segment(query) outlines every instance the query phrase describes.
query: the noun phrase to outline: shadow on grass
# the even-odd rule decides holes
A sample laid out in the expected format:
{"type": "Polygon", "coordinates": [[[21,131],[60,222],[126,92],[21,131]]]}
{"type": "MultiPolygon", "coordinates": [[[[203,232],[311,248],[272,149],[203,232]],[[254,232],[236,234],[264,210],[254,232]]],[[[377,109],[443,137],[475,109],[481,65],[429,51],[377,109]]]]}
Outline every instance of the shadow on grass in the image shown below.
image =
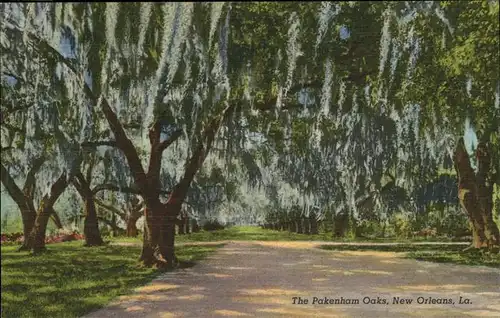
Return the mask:
{"type": "Polygon", "coordinates": [[[413,245],[409,244],[391,245],[366,245],[360,244],[358,245],[339,245],[335,246],[329,245],[322,245],[318,247],[325,250],[340,251],[369,251],[392,252],[400,252],[405,253],[404,258],[441,263],[450,263],[464,265],[479,265],[500,268],[500,253],[492,253],[482,250],[473,250],[463,251],[467,245],[448,245],[444,244],[424,245],[413,245]]]}
{"type": "MultiPolygon", "coordinates": [[[[128,246],[109,246],[87,248],[82,246],[80,241],[50,245],[47,252],[40,255],[34,256],[26,252],[16,252],[17,246],[2,246],[2,257],[1,261],[2,269],[2,317],[52,317],[78,317],[106,305],[111,299],[129,292],[134,288],[146,284],[159,274],[158,270],[143,267],[139,265],[138,260],[140,253],[140,247],[128,246]]],[[[176,253],[182,268],[191,267],[221,245],[200,246],[178,247],[176,253]]]]}

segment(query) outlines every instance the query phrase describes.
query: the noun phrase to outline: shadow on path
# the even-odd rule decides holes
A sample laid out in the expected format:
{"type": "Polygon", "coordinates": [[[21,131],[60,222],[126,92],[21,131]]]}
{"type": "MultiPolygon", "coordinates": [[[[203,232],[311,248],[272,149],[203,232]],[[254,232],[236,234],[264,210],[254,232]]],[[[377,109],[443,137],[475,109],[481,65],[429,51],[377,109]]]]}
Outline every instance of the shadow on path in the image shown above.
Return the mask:
{"type": "Polygon", "coordinates": [[[352,317],[500,317],[500,271],[492,268],[430,263],[398,258],[398,253],[374,251],[328,251],[310,248],[320,246],[323,242],[255,242],[231,242],[194,267],[163,274],[148,285],[137,289],[134,294],[121,297],[107,307],[90,314],[86,318],[124,317],[352,317]],[[293,304],[293,297],[299,297],[303,300],[308,300],[307,304],[293,304]],[[469,304],[459,304],[460,297],[470,300],[469,304]]]}

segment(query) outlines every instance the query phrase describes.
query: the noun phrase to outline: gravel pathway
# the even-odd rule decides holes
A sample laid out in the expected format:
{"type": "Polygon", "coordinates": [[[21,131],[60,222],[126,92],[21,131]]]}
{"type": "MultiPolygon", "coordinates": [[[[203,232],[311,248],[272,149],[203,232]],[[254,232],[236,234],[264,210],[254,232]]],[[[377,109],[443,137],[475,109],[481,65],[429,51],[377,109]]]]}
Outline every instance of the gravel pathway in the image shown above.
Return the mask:
{"type": "Polygon", "coordinates": [[[137,289],[133,294],[121,297],[108,306],[85,317],[90,318],[121,317],[284,317],[454,317],[500,317],[500,270],[481,266],[467,266],[424,262],[399,258],[397,253],[388,252],[328,251],[312,248],[326,243],[336,245],[331,242],[265,242],[233,241],[219,249],[205,260],[191,268],[163,274],[148,285],[137,289]]]}

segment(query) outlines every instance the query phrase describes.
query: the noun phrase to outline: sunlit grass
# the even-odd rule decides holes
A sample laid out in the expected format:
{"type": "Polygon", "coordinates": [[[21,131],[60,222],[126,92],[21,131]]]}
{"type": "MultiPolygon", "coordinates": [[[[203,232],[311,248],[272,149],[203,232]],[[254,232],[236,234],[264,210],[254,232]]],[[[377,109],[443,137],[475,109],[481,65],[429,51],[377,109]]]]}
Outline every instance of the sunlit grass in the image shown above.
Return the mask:
{"type": "MultiPolygon", "coordinates": [[[[81,241],[48,245],[48,252],[38,256],[33,256],[26,252],[16,252],[17,246],[2,246],[1,250],[2,254],[1,261],[2,317],[8,318],[37,317],[63,318],[77,317],[103,306],[116,296],[128,293],[134,288],[146,284],[158,274],[156,270],[139,266],[138,259],[140,252],[140,247],[134,246],[109,246],[90,248],[82,247],[81,241]]],[[[177,248],[176,253],[181,262],[190,263],[202,259],[219,246],[186,246],[177,248]]]]}
{"type": "MultiPolygon", "coordinates": [[[[331,240],[331,233],[327,233],[314,235],[299,234],[286,231],[277,231],[264,229],[254,226],[236,226],[214,231],[202,231],[185,235],[176,235],[176,243],[193,242],[214,242],[219,241],[242,240],[280,241],[293,241],[300,240],[304,241],[313,240],[331,240]]],[[[142,243],[142,237],[140,234],[137,238],[119,237],[107,238],[113,242],[132,243],[142,243]]]]}
{"type": "MultiPolygon", "coordinates": [[[[280,231],[264,229],[257,226],[233,226],[221,230],[213,231],[202,231],[185,235],[176,235],[176,243],[195,242],[238,241],[325,241],[348,242],[397,242],[404,243],[430,241],[442,241],[446,242],[452,240],[441,238],[431,238],[427,239],[423,237],[411,239],[381,238],[333,238],[331,232],[324,232],[314,235],[292,233],[288,231],[280,231]]],[[[137,238],[118,237],[106,238],[113,242],[132,243],[142,243],[142,237],[140,234],[137,238]]]]}
{"type": "Polygon", "coordinates": [[[427,261],[445,263],[449,263],[465,265],[479,265],[500,268],[500,254],[496,253],[490,253],[486,251],[473,251],[475,250],[464,251],[464,245],[446,245],[442,244],[428,245],[410,245],[404,244],[392,246],[383,246],[361,245],[340,245],[336,246],[326,245],[321,246],[322,249],[337,251],[377,251],[405,253],[405,258],[427,261]]]}

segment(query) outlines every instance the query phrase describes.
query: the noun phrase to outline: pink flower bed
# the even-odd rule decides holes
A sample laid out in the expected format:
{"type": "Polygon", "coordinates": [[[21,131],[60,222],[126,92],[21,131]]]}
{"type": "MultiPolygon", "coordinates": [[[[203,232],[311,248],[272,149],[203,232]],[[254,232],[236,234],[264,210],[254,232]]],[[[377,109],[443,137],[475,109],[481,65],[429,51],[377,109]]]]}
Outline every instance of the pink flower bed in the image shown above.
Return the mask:
{"type": "MultiPolygon", "coordinates": [[[[68,234],[64,233],[53,235],[47,235],[45,239],[46,244],[58,243],[62,242],[80,240],[84,240],[84,235],[75,232],[68,234]]],[[[22,232],[16,232],[18,233],[1,234],[1,244],[11,243],[15,243],[20,244],[25,240],[22,232]]]]}

